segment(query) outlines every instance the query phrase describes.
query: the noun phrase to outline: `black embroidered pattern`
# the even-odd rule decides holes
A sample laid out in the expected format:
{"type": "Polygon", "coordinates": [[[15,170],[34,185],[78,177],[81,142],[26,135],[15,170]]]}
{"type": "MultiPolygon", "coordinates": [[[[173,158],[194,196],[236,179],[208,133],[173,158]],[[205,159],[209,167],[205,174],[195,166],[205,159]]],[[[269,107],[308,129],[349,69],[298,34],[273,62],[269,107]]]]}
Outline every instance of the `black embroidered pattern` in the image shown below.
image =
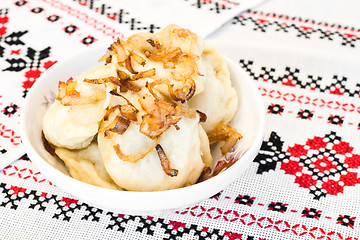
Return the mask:
{"type": "Polygon", "coordinates": [[[250,206],[252,206],[254,202],[255,198],[256,197],[251,197],[247,195],[243,195],[245,196],[239,194],[236,198],[234,202],[234,203],[250,206]]]}
{"type": "Polygon", "coordinates": [[[26,193],[25,194],[26,189],[21,187],[10,185],[12,186],[8,186],[4,183],[0,183],[0,191],[2,188],[2,193],[5,194],[5,198],[3,202],[0,203],[0,207],[10,207],[10,209],[14,209],[15,211],[18,207],[19,203],[22,199],[26,199],[34,192],[26,193]]]}
{"type": "Polygon", "coordinates": [[[275,211],[283,213],[287,210],[287,205],[289,204],[284,204],[280,202],[273,202],[268,205],[268,210],[275,211]]]}
{"type": "Polygon", "coordinates": [[[15,104],[11,103],[11,104],[5,107],[1,112],[5,115],[9,117],[10,117],[16,113],[18,108],[19,108],[17,104],[15,104]]]}
{"type": "MultiPolygon", "coordinates": [[[[190,0],[191,5],[189,5],[198,9],[206,9],[211,12],[218,14],[222,13],[223,11],[232,9],[235,6],[239,5],[238,3],[227,1],[205,0],[190,0]]],[[[189,0],[185,0],[185,1],[189,1],[189,0]]]]}
{"type": "Polygon", "coordinates": [[[44,9],[40,7],[37,7],[30,10],[32,13],[38,14],[44,11],[44,9]]]}
{"type": "Polygon", "coordinates": [[[125,25],[127,25],[130,30],[136,30],[147,31],[152,33],[159,29],[160,29],[160,27],[154,24],[145,25],[142,21],[141,21],[132,17],[131,16],[130,12],[122,8],[118,9],[114,9],[113,7],[95,0],[73,0],[73,1],[78,3],[83,6],[101,15],[103,15],[107,17],[112,20],[116,21],[120,24],[125,25]]]}
{"type": "MultiPolygon", "coordinates": [[[[286,16],[280,15],[279,16],[273,13],[260,13],[259,15],[260,17],[253,16],[250,14],[257,14],[257,12],[248,12],[248,14],[241,15],[233,18],[232,24],[250,28],[254,31],[259,31],[263,33],[271,32],[274,33],[284,33],[295,34],[296,37],[305,39],[318,38],[322,40],[334,41],[335,40],[340,40],[342,46],[351,47],[358,47],[358,43],[360,39],[360,37],[350,32],[344,32],[337,30],[328,31],[328,29],[320,27],[312,20],[304,20],[300,18],[286,16]],[[304,26],[298,23],[312,23],[311,27],[309,26],[304,26]],[[267,18],[270,16],[272,18],[267,18]],[[281,21],[279,20],[281,17],[281,21]]],[[[320,24],[329,27],[334,27],[336,26],[325,23],[320,24]]]]}
{"type": "Polygon", "coordinates": [[[271,132],[270,136],[268,141],[263,141],[262,145],[258,154],[254,160],[254,162],[260,163],[259,164],[259,168],[258,166],[257,174],[261,174],[265,172],[269,172],[270,170],[274,170],[276,169],[277,163],[284,161],[283,160],[288,158],[289,154],[282,150],[284,141],[283,142],[276,132],[271,132]]]}
{"type": "Polygon", "coordinates": [[[86,212],[82,218],[80,219],[83,220],[90,220],[95,222],[99,222],[100,218],[100,216],[103,212],[103,210],[101,209],[96,208],[89,205],[85,203],[83,203],[82,206],[83,207],[85,208],[85,212],[86,212]]]}
{"type": "Polygon", "coordinates": [[[92,36],[88,35],[88,36],[82,39],[81,41],[83,44],[88,46],[89,45],[96,41],[97,39],[92,36]]]}
{"type": "Polygon", "coordinates": [[[323,211],[317,210],[314,208],[305,208],[302,212],[302,217],[310,218],[319,219],[321,216],[321,212],[323,211]]]}
{"type": "Polygon", "coordinates": [[[310,120],[312,119],[314,115],[314,111],[311,111],[307,109],[300,109],[297,114],[297,118],[305,119],[310,120]]]}
{"type": "Polygon", "coordinates": [[[354,228],[355,221],[356,217],[352,217],[348,215],[340,215],[337,219],[337,224],[340,224],[347,227],[354,228]]]}
{"type": "Polygon", "coordinates": [[[60,16],[58,15],[53,14],[53,15],[48,16],[47,19],[48,21],[53,23],[54,22],[58,21],[60,18],[60,16]]]}
{"type": "Polygon", "coordinates": [[[320,84],[324,79],[320,76],[308,75],[305,77],[299,77],[300,69],[292,67],[285,67],[285,73],[281,75],[275,76],[274,75],[276,69],[272,67],[261,66],[259,70],[254,68],[254,62],[251,60],[240,59],[239,62],[240,66],[255,80],[264,82],[268,82],[276,84],[304,89],[336,95],[341,95],[353,97],[360,97],[360,83],[358,83],[353,87],[346,87],[347,77],[343,76],[333,75],[331,81],[326,81],[331,83],[327,85],[320,84]]]}
{"type": "Polygon", "coordinates": [[[30,47],[27,50],[26,56],[23,58],[10,58],[5,60],[11,65],[5,69],[4,70],[4,71],[8,71],[19,72],[27,68],[39,68],[41,65],[42,60],[43,60],[49,57],[50,51],[50,47],[45,48],[39,51],[36,50],[30,47]]]}
{"type": "Polygon", "coordinates": [[[64,28],[65,33],[69,34],[70,35],[72,34],[78,30],[78,27],[72,24],[69,25],[64,28]]]}
{"type": "Polygon", "coordinates": [[[268,110],[267,113],[269,113],[277,115],[282,115],[282,114],[284,111],[284,106],[277,104],[271,104],[268,106],[268,110]]]}
{"type": "Polygon", "coordinates": [[[136,217],[122,214],[118,214],[111,212],[107,212],[106,215],[108,215],[111,217],[110,222],[106,228],[107,229],[115,230],[117,231],[124,232],[127,224],[128,224],[129,221],[133,221],[135,218],[136,217]]]}
{"type": "Polygon", "coordinates": [[[343,119],[345,118],[343,116],[335,115],[330,115],[327,120],[329,121],[327,122],[335,125],[343,126],[342,125],[344,121],[343,119]]]}
{"type": "Polygon", "coordinates": [[[219,200],[220,197],[222,193],[222,191],[219,192],[209,198],[212,199],[219,200]]]}
{"type": "Polygon", "coordinates": [[[19,0],[21,1],[16,1],[15,4],[16,6],[20,7],[25,5],[26,3],[27,5],[27,1],[23,0],[19,0]]]}

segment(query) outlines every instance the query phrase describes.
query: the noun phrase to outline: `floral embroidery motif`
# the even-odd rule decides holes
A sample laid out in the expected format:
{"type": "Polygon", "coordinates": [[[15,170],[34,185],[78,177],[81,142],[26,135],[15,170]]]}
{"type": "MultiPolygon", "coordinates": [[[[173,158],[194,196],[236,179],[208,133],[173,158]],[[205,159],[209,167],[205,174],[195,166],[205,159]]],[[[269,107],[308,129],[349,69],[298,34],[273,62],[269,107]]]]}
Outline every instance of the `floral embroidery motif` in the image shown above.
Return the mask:
{"type": "Polygon", "coordinates": [[[351,170],[360,167],[360,155],[352,153],[353,147],[343,140],[333,132],[331,132],[323,137],[316,136],[312,139],[308,139],[305,144],[296,144],[288,148],[287,152],[290,152],[290,157],[281,163],[281,168],[287,174],[295,176],[295,183],[299,184],[300,187],[309,189],[310,193],[314,195],[314,199],[319,199],[328,195],[338,195],[339,193],[343,193],[345,187],[354,185],[360,183],[360,178],[357,177],[357,173],[351,170]]]}

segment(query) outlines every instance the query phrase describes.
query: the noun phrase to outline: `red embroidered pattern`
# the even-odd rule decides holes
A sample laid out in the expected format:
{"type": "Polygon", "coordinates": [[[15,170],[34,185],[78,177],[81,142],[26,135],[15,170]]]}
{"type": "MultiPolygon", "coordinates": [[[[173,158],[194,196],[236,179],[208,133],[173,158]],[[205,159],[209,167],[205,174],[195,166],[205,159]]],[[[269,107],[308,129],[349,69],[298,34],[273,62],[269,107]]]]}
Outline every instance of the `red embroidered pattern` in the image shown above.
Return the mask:
{"type": "Polygon", "coordinates": [[[6,126],[4,124],[0,123],[0,137],[10,140],[11,143],[16,146],[22,143],[21,141],[21,137],[18,135],[16,135],[15,131],[11,129],[6,128],[6,126]]]}
{"type": "Polygon", "coordinates": [[[9,176],[15,176],[21,179],[27,180],[31,180],[35,182],[42,183],[42,182],[47,183],[50,185],[54,185],[44,177],[39,171],[35,171],[29,168],[24,167],[22,168],[18,167],[15,162],[15,164],[5,167],[0,173],[9,176]]]}
{"type": "Polygon", "coordinates": [[[86,13],[82,12],[81,11],[61,2],[62,1],[54,0],[40,0],[43,2],[49,4],[53,7],[60,10],[64,11],[68,14],[74,17],[90,26],[92,26],[95,30],[99,31],[104,35],[112,37],[112,39],[120,38],[124,38],[124,34],[109,26],[108,27],[106,23],[102,22],[97,19],[87,15],[86,13]]]}
{"type": "Polygon", "coordinates": [[[327,108],[333,110],[341,110],[347,112],[355,112],[360,113],[360,105],[355,105],[354,103],[348,102],[344,102],[331,100],[327,100],[322,98],[306,96],[307,95],[299,95],[292,92],[285,92],[278,90],[269,90],[263,87],[258,88],[262,96],[276,99],[280,99],[287,102],[295,102],[304,105],[311,105],[315,107],[323,108],[327,108]]]}
{"type": "Polygon", "coordinates": [[[360,166],[360,155],[353,153],[353,147],[351,147],[349,143],[344,141],[333,132],[322,137],[315,136],[311,139],[308,139],[305,144],[296,144],[288,148],[287,151],[290,155],[289,159],[285,159],[281,164],[281,168],[287,174],[295,176],[295,183],[299,184],[300,187],[310,189],[310,193],[314,195],[314,199],[319,199],[328,195],[337,195],[343,192],[345,187],[355,186],[355,185],[360,183],[360,178],[357,177],[357,170],[360,166]]]}
{"type": "Polygon", "coordinates": [[[307,226],[303,224],[291,224],[287,221],[283,220],[275,220],[268,217],[258,217],[253,214],[247,213],[241,214],[235,210],[225,210],[218,208],[213,207],[209,208],[203,206],[197,205],[196,206],[188,208],[182,211],[176,211],[177,214],[185,215],[189,215],[195,217],[207,217],[211,219],[222,219],[229,222],[233,222],[238,221],[245,225],[249,226],[253,225],[265,229],[273,229],[279,232],[286,233],[291,235],[302,236],[309,236],[315,239],[325,239],[330,240],[339,239],[343,240],[345,239],[352,240],[350,239],[358,240],[358,238],[350,236],[344,236],[339,232],[332,231],[328,231],[323,228],[319,227],[313,227],[307,226]]]}

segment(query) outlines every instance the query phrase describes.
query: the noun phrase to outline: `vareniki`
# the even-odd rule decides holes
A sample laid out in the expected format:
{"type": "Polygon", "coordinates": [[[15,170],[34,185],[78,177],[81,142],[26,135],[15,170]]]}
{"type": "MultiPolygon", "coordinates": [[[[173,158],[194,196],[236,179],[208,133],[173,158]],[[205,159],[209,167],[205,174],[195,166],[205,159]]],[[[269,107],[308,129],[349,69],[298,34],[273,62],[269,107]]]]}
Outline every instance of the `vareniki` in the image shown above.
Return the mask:
{"type": "Polygon", "coordinates": [[[213,164],[210,149],[211,142],[225,141],[222,151],[225,155],[242,136],[235,130],[228,126],[238,107],[238,99],[230,81],[230,75],[224,60],[217,50],[204,45],[203,40],[189,30],[174,25],[170,25],[156,34],[146,33],[135,34],[126,40],[118,40],[111,45],[101,59],[106,64],[60,84],[57,99],[48,110],[43,120],[43,130],[45,138],[54,147],[57,154],[64,162],[72,177],[90,184],[115,189],[137,191],[156,191],[173,189],[187,186],[197,182],[202,173],[207,172],[213,164]]]}

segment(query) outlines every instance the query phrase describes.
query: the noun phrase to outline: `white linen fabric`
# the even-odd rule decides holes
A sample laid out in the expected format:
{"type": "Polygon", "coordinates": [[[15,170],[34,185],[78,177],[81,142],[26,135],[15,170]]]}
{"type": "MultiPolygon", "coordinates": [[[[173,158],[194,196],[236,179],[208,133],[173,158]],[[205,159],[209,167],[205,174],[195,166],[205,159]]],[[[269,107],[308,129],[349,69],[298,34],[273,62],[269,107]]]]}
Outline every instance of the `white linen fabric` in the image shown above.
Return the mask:
{"type": "Polygon", "coordinates": [[[319,1],[272,0],[260,4],[256,1],[218,1],[210,0],[142,1],[72,0],[21,0],[0,2],[0,163],[22,157],[12,164],[0,171],[0,239],[179,239],[307,239],[354,240],[360,237],[360,100],[359,60],[360,52],[360,16],[358,12],[360,5],[356,0],[334,1],[319,1]],[[76,51],[82,50],[101,42],[108,42],[142,31],[156,32],[169,22],[189,27],[195,32],[206,37],[207,43],[219,48],[222,53],[237,62],[253,79],[262,95],[267,113],[266,133],[260,152],[248,169],[231,185],[211,198],[189,207],[155,216],[134,216],[97,209],[73,197],[55,186],[36,169],[22,148],[18,124],[24,98],[37,78],[52,65],[76,51]],[[216,13],[218,4],[226,5],[216,13]]]}

